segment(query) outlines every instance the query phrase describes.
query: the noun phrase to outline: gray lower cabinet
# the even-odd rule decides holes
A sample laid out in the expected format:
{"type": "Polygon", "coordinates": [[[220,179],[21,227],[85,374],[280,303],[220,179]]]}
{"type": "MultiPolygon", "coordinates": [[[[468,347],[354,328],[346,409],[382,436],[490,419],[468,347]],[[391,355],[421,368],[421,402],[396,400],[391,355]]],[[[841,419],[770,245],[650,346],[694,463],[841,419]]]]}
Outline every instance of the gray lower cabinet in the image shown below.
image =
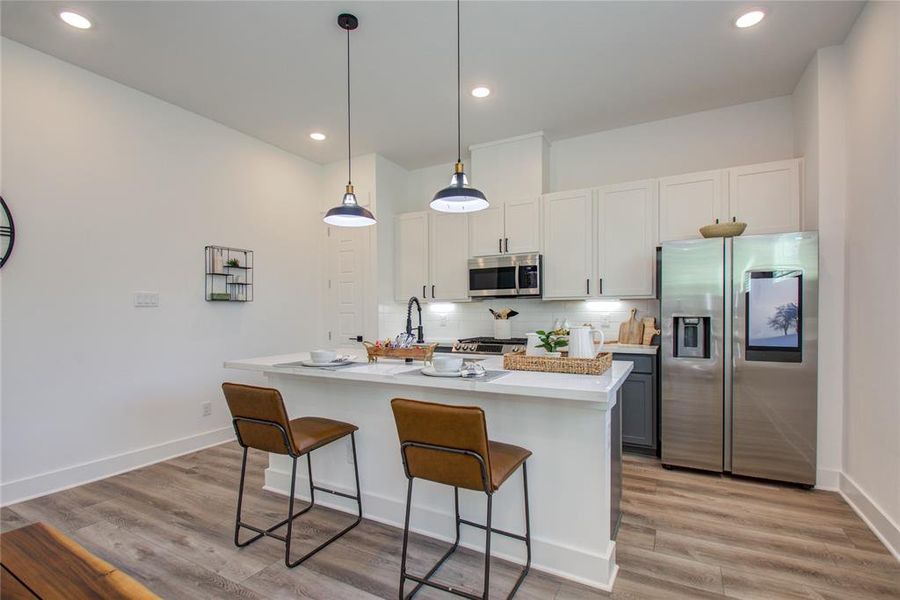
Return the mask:
{"type": "Polygon", "coordinates": [[[615,354],[613,359],[634,362],[634,369],[622,386],[621,407],[622,433],[622,445],[628,450],[650,453],[655,453],[657,448],[657,427],[658,417],[656,356],[615,354]]]}

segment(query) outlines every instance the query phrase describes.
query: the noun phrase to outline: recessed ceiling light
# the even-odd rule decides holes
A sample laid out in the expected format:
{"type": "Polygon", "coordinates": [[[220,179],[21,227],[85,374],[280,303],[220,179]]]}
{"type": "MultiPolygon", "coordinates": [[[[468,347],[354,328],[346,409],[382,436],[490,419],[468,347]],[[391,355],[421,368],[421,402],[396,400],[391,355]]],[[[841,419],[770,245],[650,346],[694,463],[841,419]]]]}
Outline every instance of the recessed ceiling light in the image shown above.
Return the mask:
{"type": "Polygon", "coordinates": [[[327,136],[323,133],[319,132],[312,132],[309,136],[312,140],[317,141],[323,141],[325,140],[327,136]]]}
{"type": "Polygon", "coordinates": [[[472,89],[471,93],[474,97],[479,98],[483,98],[489,96],[491,92],[489,88],[483,86],[479,86],[472,89]]]}
{"type": "Polygon", "coordinates": [[[59,12],[59,17],[66,23],[71,26],[80,29],[88,29],[92,27],[92,24],[90,20],[80,14],[68,11],[59,12]]]}
{"type": "Polygon", "coordinates": [[[758,24],[765,18],[765,13],[760,10],[753,10],[742,15],[735,20],[735,26],[739,28],[748,28],[758,24]]]}

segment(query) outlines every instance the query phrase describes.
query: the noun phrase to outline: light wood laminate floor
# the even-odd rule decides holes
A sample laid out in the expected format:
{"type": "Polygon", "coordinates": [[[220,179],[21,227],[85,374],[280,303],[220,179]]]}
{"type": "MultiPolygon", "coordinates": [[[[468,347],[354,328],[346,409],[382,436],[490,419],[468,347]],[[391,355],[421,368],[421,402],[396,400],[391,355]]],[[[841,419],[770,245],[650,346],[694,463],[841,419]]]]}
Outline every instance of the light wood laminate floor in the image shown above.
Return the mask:
{"type": "MultiPolygon", "coordinates": [[[[579,598],[702,599],[707,598],[848,600],[867,598],[900,599],[900,565],[838,495],[706,474],[662,469],[655,459],[625,456],[624,517],[618,543],[619,574],[613,594],[602,593],[532,570],[516,598],[569,600],[579,598]]],[[[242,550],[232,545],[235,498],[240,466],[240,447],[229,443],[103,480],[2,509],[2,529],[7,530],[40,520],[58,527],[95,554],[122,569],[164,598],[309,598],[314,599],[397,598],[401,530],[367,521],[302,566],[289,570],[282,564],[283,546],[275,540],[262,540],[242,550]]],[[[285,510],[285,497],[260,491],[266,459],[263,454],[250,452],[245,519],[263,523],[280,521],[285,510]]],[[[294,550],[298,552],[349,520],[349,516],[319,507],[296,521],[294,550]]],[[[439,573],[442,580],[480,590],[481,564],[477,554],[462,549],[439,573]]],[[[411,568],[420,572],[439,556],[445,545],[412,535],[411,568]]],[[[495,559],[492,575],[492,597],[504,597],[517,573],[516,567],[495,559]]],[[[449,595],[425,589],[419,598],[445,598],[449,595]]]]}

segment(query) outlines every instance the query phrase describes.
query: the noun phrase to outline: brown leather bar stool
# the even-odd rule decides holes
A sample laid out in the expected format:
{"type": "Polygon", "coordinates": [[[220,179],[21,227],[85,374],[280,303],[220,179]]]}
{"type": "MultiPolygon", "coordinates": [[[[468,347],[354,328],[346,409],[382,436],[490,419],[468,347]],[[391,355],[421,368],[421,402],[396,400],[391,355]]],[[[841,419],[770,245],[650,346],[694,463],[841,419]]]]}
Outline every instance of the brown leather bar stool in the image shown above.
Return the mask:
{"type": "Polygon", "coordinates": [[[285,543],[285,565],[290,568],[297,566],[348,532],[361,522],[362,512],[355,439],[356,425],[318,417],[305,417],[289,420],[280,392],[276,389],[229,383],[223,383],[222,388],[233,417],[233,424],[238,441],[243,449],[243,455],[235,524],[234,544],[242,548],[265,536],[274,538],[285,543]],[[241,521],[241,512],[248,448],[253,448],[267,452],[287,455],[292,458],[292,474],[287,518],[266,529],[261,529],[241,521]],[[315,506],[315,491],[320,491],[355,500],[358,507],[356,520],[351,524],[312,550],[293,561],[290,560],[292,522],[315,506]],[[356,496],[314,485],[311,464],[311,452],[348,435],[351,437],[356,488],[356,496]],[[294,514],[294,499],[297,459],[303,455],[307,457],[310,492],[310,505],[294,514]],[[238,541],[241,528],[250,529],[258,534],[243,542],[238,541]],[[282,536],[273,532],[287,524],[286,536],[282,536]]]}
{"type": "Polygon", "coordinates": [[[525,542],[527,555],[526,564],[507,598],[514,596],[529,570],[531,559],[531,547],[526,460],[532,453],[524,448],[488,440],[484,411],[477,407],[462,407],[395,398],[391,402],[401,446],[401,453],[408,484],[401,563],[399,599],[412,598],[424,585],[475,600],[486,600],[489,596],[490,556],[491,533],[495,533],[525,542]],[[453,486],[454,496],[456,537],[452,546],[424,577],[407,573],[406,565],[413,482],[417,478],[453,486]],[[432,576],[459,546],[461,524],[485,530],[485,551],[483,595],[479,596],[431,581],[432,576]],[[520,535],[492,528],[492,496],[521,464],[523,472],[525,525],[525,535],[520,535]],[[459,488],[481,491],[487,495],[486,521],[484,525],[460,518],[459,510],[459,488]],[[408,595],[404,596],[405,580],[415,581],[417,585],[408,595]]]}

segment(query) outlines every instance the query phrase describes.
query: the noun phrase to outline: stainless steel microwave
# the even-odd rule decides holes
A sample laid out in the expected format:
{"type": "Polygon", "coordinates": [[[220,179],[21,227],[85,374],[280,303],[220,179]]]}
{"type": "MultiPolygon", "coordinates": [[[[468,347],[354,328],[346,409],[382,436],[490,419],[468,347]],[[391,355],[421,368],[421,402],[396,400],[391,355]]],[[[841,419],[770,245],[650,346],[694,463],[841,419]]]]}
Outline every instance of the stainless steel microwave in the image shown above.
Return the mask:
{"type": "Polygon", "coordinates": [[[511,254],[477,258],[468,260],[469,286],[468,296],[472,298],[497,297],[540,297],[542,292],[541,283],[542,271],[540,254],[511,254]]]}

